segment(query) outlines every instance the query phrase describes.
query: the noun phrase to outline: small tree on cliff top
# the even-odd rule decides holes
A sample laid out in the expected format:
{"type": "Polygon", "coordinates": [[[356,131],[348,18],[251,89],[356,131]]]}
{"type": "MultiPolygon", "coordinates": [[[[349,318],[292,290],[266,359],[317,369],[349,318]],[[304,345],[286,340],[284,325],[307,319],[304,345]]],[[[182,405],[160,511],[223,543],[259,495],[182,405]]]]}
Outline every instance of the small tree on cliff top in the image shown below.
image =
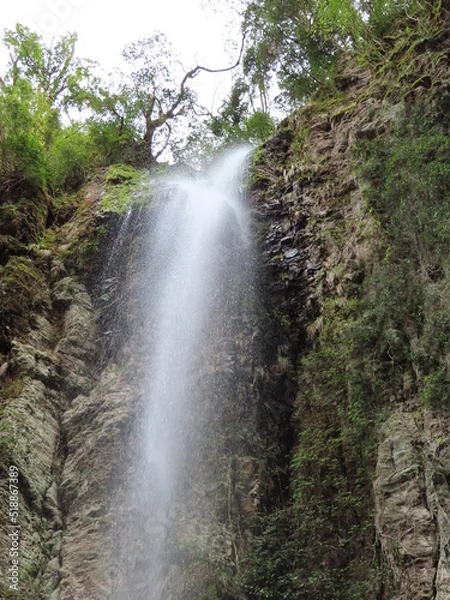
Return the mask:
{"type": "Polygon", "coordinates": [[[186,86],[187,80],[193,77],[198,73],[190,72],[183,75],[180,67],[173,55],[170,43],[164,34],[158,32],[152,36],[127,45],[123,52],[124,59],[131,65],[130,82],[125,84],[123,91],[128,99],[130,113],[135,122],[136,129],[140,132],[145,148],[145,162],[152,162],[156,161],[168,145],[174,124],[180,116],[187,115],[192,111],[196,98],[194,92],[186,86]]]}
{"type": "Polygon", "coordinates": [[[118,140],[123,139],[131,140],[138,151],[138,159],[145,164],[154,163],[173,140],[173,132],[182,117],[195,116],[196,94],[187,84],[202,71],[215,73],[232,70],[240,63],[242,49],[236,64],[220,69],[212,69],[198,65],[188,71],[184,70],[172,51],[171,44],[163,33],[157,32],[151,36],[127,45],[123,52],[123,57],[130,66],[130,71],[123,82],[117,87],[115,92],[102,90],[103,101],[97,110],[101,123],[109,122],[110,126],[115,127],[118,140]]]}

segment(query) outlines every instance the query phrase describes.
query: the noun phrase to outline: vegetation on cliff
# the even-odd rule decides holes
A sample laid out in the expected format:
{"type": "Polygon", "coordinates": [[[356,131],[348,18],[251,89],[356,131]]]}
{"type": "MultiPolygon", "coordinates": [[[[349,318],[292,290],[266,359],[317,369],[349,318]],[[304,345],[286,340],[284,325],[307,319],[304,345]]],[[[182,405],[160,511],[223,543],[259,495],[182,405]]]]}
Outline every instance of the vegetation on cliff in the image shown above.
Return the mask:
{"type": "MultiPolygon", "coordinates": [[[[416,483],[411,475],[398,476],[398,487],[378,475],[376,466],[379,440],[393,432],[390,444],[397,445],[400,434],[389,417],[397,411],[411,412],[421,428],[432,414],[443,420],[448,413],[448,244],[449,154],[448,132],[449,75],[446,26],[448,15],[443,7],[429,4],[401,10],[395,21],[383,20],[383,36],[350,46],[351,62],[341,56],[325,87],[320,85],[308,104],[284,122],[276,137],[257,158],[254,194],[277,207],[277,195],[287,204],[285,218],[290,221],[300,214],[308,223],[303,230],[304,284],[309,293],[306,304],[290,314],[290,336],[303,339],[294,354],[298,392],[291,424],[295,436],[289,467],[289,485],[262,518],[261,529],[255,540],[246,585],[250,598],[323,598],[344,599],[433,597],[433,582],[440,555],[403,541],[409,534],[393,517],[403,501],[396,496],[388,512],[376,512],[407,485],[413,497],[416,483]],[[310,312],[310,321],[302,328],[297,311],[310,312]],[[422,563],[427,578],[413,571],[422,563]]],[[[442,472],[444,463],[428,468],[425,450],[418,453],[421,492],[428,500],[411,500],[410,526],[418,532],[420,528],[412,507],[416,506],[438,521],[438,504],[430,501],[433,492],[426,482],[428,470],[442,472]]],[[[288,267],[286,252],[272,258],[284,278],[288,267]]],[[[416,445],[433,446],[434,442],[417,435],[416,445]]],[[[432,524],[423,537],[434,537],[432,524]]],[[[284,240],[294,235],[284,228],[284,240]]],[[[378,467],[386,468],[378,457],[378,467]]]]}
{"type": "MultiPolygon", "coordinates": [[[[186,139],[189,146],[198,146],[199,142],[208,148],[244,139],[260,142],[273,131],[274,119],[270,114],[273,103],[272,83],[276,74],[285,109],[300,105],[313,91],[331,80],[333,67],[341,53],[349,50],[366,60],[379,50],[379,40],[388,33],[392,20],[406,14],[413,25],[424,27],[421,12],[432,11],[413,0],[405,3],[381,0],[368,3],[303,1],[282,2],[262,1],[241,3],[242,31],[246,45],[242,47],[243,62],[221,70],[236,69],[234,84],[221,108],[214,114],[199,106],[195,94],[189,86],[190,80],[207,68],[199,65],[186,72],[181,71],[168,39],[161,32],[129,44],[122,51],[129,71],[115,76],[113,82],[101,81],[94,62],[76,57],[76,34],[67,34],[48,47],[38,34],[18,23],[15,29],[4,31],[3,42],[10,56],[7,71],[0,76],[0,192],[39,194],[46,196],[77,188],[95,168],[119,162],[150,166],[170,147],[176,158],[192,160],[191,152],[183,138],[188,134],[187,122],[196,121],[186,139]]],[[[434,14],[440,14],[438,6],[433,8],[434,14]]]]}

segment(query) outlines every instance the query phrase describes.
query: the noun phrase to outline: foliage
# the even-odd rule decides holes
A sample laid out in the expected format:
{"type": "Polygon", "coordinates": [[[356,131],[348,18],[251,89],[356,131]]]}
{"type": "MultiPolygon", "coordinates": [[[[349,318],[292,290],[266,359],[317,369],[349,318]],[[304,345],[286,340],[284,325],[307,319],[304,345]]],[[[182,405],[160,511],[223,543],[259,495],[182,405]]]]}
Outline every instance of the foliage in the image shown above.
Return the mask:
{"type": "Polygon", "coordinates": [[[144,145],[135,128],[132,115],[128,111],[126,94],[116,94],[100,89],[98,100],[94,114],[87,124],[89,136],[95,149],[97,157],[97,162],[108,165],[119,161],[130,163],[138,162],[138,158],[144,154],[144,145]]]}
{"type": "Polygon", "coordinates": [[[72,106],[82,108],[88,96],[88,88],[91,78],[90,72],[92,67],[92,62],[78,60],[75,56],[75,45],[78,37],[73,33],[62,37],[50,46],[45,46],[39,35],[21,24],[17,24],[15,30],[6,30],[3,39],[10,54],[11,68],[10,76],[14,85],[18,77],[24,78],[30,82],[35,90],[39,90],[50,107],[68,108],[72,106]]]}
{"type": "Polygon", "coordinates": [[[122,53],[129,66],[129,76],[122,76],[119,85],[111,90],[101,89],[96,108],[97,115],[96,128],[98,137],[109,138],[106,146],[111,147],[111,140],[114,136],[118,143],[133,149],[132,161],[144,164],[152,164],[163,154],[173,136],[173,130],[180,118],[188,116],[194,105],[195,95],[186,85],[187,80],[193,76],[193,72],[183,73],[174,55],[169,41],[164,34],[157,32],[153,35],[127,45],[122,53]]]}
{"type": "Polygon", "coordinates": [[[123,164],[117,163],[119,164],[114,164],[109,167],[105,179],[106,183],[114,185],[122,183],[129,182],[135,179],[138,175],[137,171],[129,165],[123,164]]]}
{"type": "Polygon", "coordinates": [[[224,144],[236,143],[245,141],[253,143],[261,143],[265,141],[274,130],[274,121],[267,112],[260,110],[251,110],[248,103],[244,100],[248,92],[248,86],[242,79],[238,79],[235,83],[229,96],[219,110],[217,115],[211,117],[209,124],[210,129],[215,136],[221,139],[224,144]]]}
{"type": "Polygon", "coordinates": [[[345,50],[352,51],[357,58],[362,58],[370,52],[369,48],[378,49],[380,42],[396,25],[402,17],[412,18],[422,10],[421,18],[432,9],[427,3],[424,7],[414,0],[374,0],[363,2],[352,0],[250,0],[246,6],[243,22],[243,30],[246,34],[248,42],[243,65],[245,75],[256,96],[259,95],[262,108],[266,112],[271,89],[277,87],[281,91],[277,99],[280,103],[296,107],[327,81],[331,79],[336,58],[345,50]]]}
{"type": "Polygon", "coordinates": [[[246,584],[251,598],[331,599],[336,600],[378,598],[382,575],[373,550],[372,489],[371,473],[376,445],[378,401],[380,396],[379,381],[387,391],[396,375],[391,363],[380,365],[383,375],[380,379],[374,377],[377,360],[374,344],[376,333],[369,326],[367,314],[372,301],[363,297],[330,299],[324,304],[322,317],[323,324],[315,344],[304,354],[299,372],[298,396],[296,402],[296,429],[300,432],[291,463],[291,479],[290,498],[284,505],[262,518],[261,531],[255,538],[246,584]]]}
{"type": "Polygon", "coordinates": [[[87,64],[74,58],[75,34],[63,37],[51,47],[46,46],[37,34],[18,24],[15,30],[6,30],[3,40],[10,54],[10,61],[7,72],[0,81],[0,112],[2,124],[0,128],[0,188],[4,191],[22,191],[28,188],[35,193],[39,191],[50,192],[77,185],[83,178],[91,158],[89,141],[81,127],[73,124],[65,128],[61,123],[61,111],[74,107],[83,108],[88,95],[88,88],[92,83],[87,64]]]}
{"type": "Polygon", "coordinates": [[[358,151],[359,173],[368,181],[367,199],[371,208],[377,216],[385,232],[389,249],[384,262],[374,273],[373,295],[378,298],[378,324],[385,337],[391,335],[385,349],[396,364],[408,366],[418,377],[416,384],[425,402],[447,406],[445,401],[450,390],[450,375],[445,357],[450,350],[449,291],[450,281],[448,271],[450,265],[448,213],[450,209],[450,146],[447,133],[450,122],[446,108],[450,100],[448,89],[442,89],[435,92],[431,105],[420,102],[407,108],[389,135],[360,144],[358,151]],[[400,355],[397,346],[403,348],[400,355]]]}
{"type": "Polygon", "coordinates": [[[274,122],[268,111],[275,77],[282,100],[294,105],[304,101],[317,87],[332,79],[332,67],[342,50],[350,50],[370,61],[391,44],[395,53],[399,43],[392,29],[400,18],[408,30],[421,29],[423,34],[414,44],[425,36],[430,20],[439,21],[440,7],[414,0],[329,1],[317,0],[248,0],[242,14],[242,26],[247,42],[241,73],[219,111],[202,124],[194,121],[196,97],[187,84],[204,68],[198,66],[187,72],[182,71],[166,37],[160,32],[127,45],[123,54],[129,66],[127,73],[114,73],[114,84],[102,84],[93,73],[94,63],[75,56],[76,34],[66,34],[48,46],[37,33],[20,24],[4,33],[3,41],[10,57],[7,71],[0,77],[0,190],[4,192],[42,191],[50,195],[78,186],[89,169],[118,162],[147,165],[161,157],[170,144],[176,157],[191,157],[193,147],[203,144],[212,149],[242,140],[260,144],[273,132],[274,122]]]}
{"type": "MultiPolygon", "coordinates": [[[[405,16],[412,16],[421,8],[421,4],[415,0],[374,0],[364,4],[367,5],[369,17],[368,22],[367,34],[380,39],[391,32],[395,23],[398,23],[399,19],[405,16]]],[[[429,5],[425,10],[429,10],[429,5]]]]}
{"type": "MultiPolygon", "coordinates": [[[[362,600],[381,596],[380,571],[374,550],[370,475],[377,432],[377,416],[391,397],[402,398],[406,376],[424,403],[447,410],[450,391],[450,252],[448,248],[450,200],[450,91],[444,87],[433,92],[433,104],[410,103],[390,132],[358,145],[355,157],[358,176],[366,182],[366,200],[379,225],[383,254],[351,296],[326,301],[317,338],[308,342],[298,374],[299,390],[295,408],[299,434],[291,459],[291,488],[283,491],[287,500],[262,516],[247,568],[244,586],[249,599],[362,600]]],[[[132,68],[129,79],[120,79],[117,88],[97,87],[87,64],[74,59],[75,35],[67,36],[48,49],[34,32],[20,26],[4,35],[12,56],[9,69],[0,83],[0,192],[17,196],[1,206],[1,215],[17,216],[15,232],[20,229],[22,213],[28,218],[35,205],[16,198],[39,191],[51,194],[78,188],[94,165],[109,165],[101,210],[124,213],[143,189],[142,175],[129,164],[150,163],[160,157],[178,119],[189,115],[195,100],[177,69],[167,40],[159,34],[127,46],[124,55],[132,68]],[[89,106],[92,112],[86,121],[63,123],[61,111],[89,106]]],[[[198,140],[212,152],[219,144],[244,139],[259,143],[273,131],[273,121],[267,112],[270,81],[276,72],[281,91],[291,104],[302,101],[329,77],[337,56],[346,48],[366,53],[368,45],[394,48],[406,46],[393,35],[394,20],[401,18],[411,25],[419,8],[414,1],[380,0],[366,2],[307,0],[256,0],[247,4],[244,27],[250,42],[244,61],[244,79],[236,81],[228,99],[207,124],[200,125],[189,140],[191,149],[198,140]],[[251,100],[259,95],[261,110],[255,110],[251,100]]],[[[6,351],[11,332],[27,328],[31,303],[50,301],[35,294],[42,284],[26,258],[15,258],[2,268],[2,311],[11,315],[0,330],[0,347],[6,351]]],[[[43,229],[47,213],[43,205],[35,217],[43,229]]],[[[306,131],[295,132],[297,149],[303,146],[306,131]]],[[[285,315],[279,315],[281,330],[291,327],[285,315]]],[[[212,587],[207,596],[219,595],[212,587]]]]}
{"type": "Polygon", "coordinates": [[[390,235],[398,237],[396,247],[400,253],[412,254],[422,263],[432,256],[442,259],[447,255],[448,233],[446,222],[449,207],[450,179],[450,141],[442,122],[431,121],[418,109],[400,123],[392,138],[381,138],[370,144],[363,171],[371,183],[368,194],[370,205],[386,226],[390,235]]]}
{"type": "Polygon", "coordinates": [[[409,100],[403,110],[398,109],[393,125],[382,134],[359,143],[355,151],[355,171],[364,188],[368,207],[377,224],[377,257],[366,268],[363,281],[346,290],[349,295],[326,300],[316,326],[311,329],[315,337],[306,346],[300,368],[296,412],[298,439],[292,453],[289,499],[262,516],[260,529],[255,536],[247,573],[246,589],[250,598],[347,599],[377,598],[382,593],[389,595],[389,579],[381,571],[374,542],[372,480],[379,421],[392,402],[420,398],[423,403],[443,411],[449,411],[450,381],[450,250],[448,244],[450,236],[450,147],[448,138],[450,93],[447,85],[441,84],[432,89],[425,99],[409,100]]]}
{"type": "Polygon", "coordinates": [[[64,189],[68,190],[77,189],[86,179],[88,173],[92,166],[93,144],[88,135],[76,126],[70,126],[62,130],[55,132],[53,142],[48,152],[48,164],[52,174],[51,179],[51,183],[52,189],[56,191],[64,189]]]}
{"type": "Polygon", "coordinates": [[[27,189],[33,194],[39,191],[49,194],[57,194],[64,190],[72,190],[83,182],[88,172],[97,166],[123,161],[137,164],[152,163],[162,154],[174,132],[174,124],[191,109],[195,99],[186,82],[197,73],[195,69],[185,74],[181,73],[172,52],[168,41],[161,33],[131,44],[124,49],[124,56],[131,68],[129,75],[119,75],[117,88],[108,88],[92,75],[93,62],[75,58],[76,34],[67,34],[48,47],[40,36],[19,23],[14,30],[6,30],[3,40],[10,56],[9,68],[0,80],[0,191],[19,193],[27,189]]]}
{"type": "Polygon", "coordinates": [[[257,2],[250,2],[245,13],[243,28],[250,43],[244,58],[244,73],[259,96],[263,110],[267,110],[269,89],[273,74],[276,74],[278,84],[290,103],[297,103],[309,95],[326,76],[333,59],[334,49],[330,42],[318,37],[313,27],[313,15],[307,3],[291,0],[287,2],[277,2],[270,0],[264,0],[257,2]]]}
{"type": "MultiPolygon", "coordinates": [[[[288,600],[366,600],[379,598],[380,574],[371,557],[358,556],[344,565],[347,559],[345,551],[339,552],[339,548],[317,544],[317,534],[311,539],[307,511],[298,516],[289,508],[282,508],[263,518],[264,526],[259,535],[255,536],[253,544],[254,553],[251,569],[246,580],[245,589],[250,600],[278,600],[282,598],[288,600]],[[328,559],[321,562],[326,554],[328,559]]],[[[368,534],[363,525],[361,537],[368,534]]],[[[321,528],[322,522],[316,521],[314,526],[321,528]]],[[[313,533],[321,532],[318,528],[313,533]]]]}
{"type": "Polygon", "coordinates": [[[40,188],[45,187],[48,175],[44,145],[41,139],[35,135],[36,123],[33,113],[33,91],[29,83],[24,80],[18,80],[14,86],[5,86],[0,97],[0,166],[1,170],[0,177],[0,191],[8,191],[23,182],[34,188],[40,188]]]}
{"type": "Polygon", "coordinates": [[[185,138],[176,140],[171,145],[171,151],[176,164],[200,170],[210,164],[211,162],[223,146],[221,138],[215,136],[211,130],[211,122],[207,119],[200,120],[191,122],[186,129],[185,138]]]}

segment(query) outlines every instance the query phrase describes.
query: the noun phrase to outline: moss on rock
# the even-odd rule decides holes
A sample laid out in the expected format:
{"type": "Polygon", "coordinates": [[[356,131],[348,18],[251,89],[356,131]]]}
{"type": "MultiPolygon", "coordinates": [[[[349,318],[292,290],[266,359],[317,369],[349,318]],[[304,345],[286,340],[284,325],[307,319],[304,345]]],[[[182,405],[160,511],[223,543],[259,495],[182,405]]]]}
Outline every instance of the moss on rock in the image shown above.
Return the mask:
{"type": "Polygon", "coordinates": [[[105,177],[105,190],[100,202],[100,212],[114,212],[119,214],[123,214],[134,205],[142,204],[149,195],[151,190],[151,184],[148,173],[144,171],[135,169],[128,165],[118,164],[110,166],[105,177]]]}

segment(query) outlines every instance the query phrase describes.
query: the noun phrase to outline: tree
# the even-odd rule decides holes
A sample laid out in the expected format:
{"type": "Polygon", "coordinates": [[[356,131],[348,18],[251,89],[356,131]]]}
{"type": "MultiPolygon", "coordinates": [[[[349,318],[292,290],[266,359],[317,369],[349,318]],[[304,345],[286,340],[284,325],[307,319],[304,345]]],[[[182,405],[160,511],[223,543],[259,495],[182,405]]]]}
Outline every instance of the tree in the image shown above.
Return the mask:
{"type": "Polygon", "coordinates": [[[98,83],[92,74],[93,61],[82,60],[75,57],[76,33],[71,33],[61,37],[54,45],[46,46],[39,35],[21,24],[17,24],[15,30],[6,30],[3,39],[10,56],[10,67],[9,80],[13,86],[19,77],[26,78],[47,103],[49,107],[67,110],[72,107],[83,108],[91,96],[92,90],[98,83]]]}
{"type": "Polygon", "coordinates": [[[128,73],[114,74],[115,83],[108,87],[103,86],[99,90],[96,103],[92,105],[96,114],[91,124],[91,130],[96,138],[108,146],[113,153],[115,147],[125,160],[149,165],[157,161],[167,147],[174,128],[182,116],[187,116],[193,109],[196,95],[187,86],[187,81],[196,75],[193,71],[183,74],[180,64],[174,56],[169,42],[164,34],[157,32],[151,36],[129,44],[125,48],[122,54],[129,67],[128,73]],[[110,145],[114,138],[116,144],[110,145]]]}
{"type": "Polygon", "coordinates": [[[243,28],[249,42],[244,58],[244,74],[256,93],[260,95],[262,106],[266,105],[269,92],[275,79],[281,92],[279,99],[286,102],[291,107],[299,104],[323,83],[330,79],[333,64],[343,50],[350,49],[363,53],[368,45],[374,42],[375,38],[384,36],[400,16],[413,15],[420,5],[416,0],[248,0],[243,16],[243,28]]]}
{"type": "Polygon", "coordinates": [[[189,82],[201,72],[222,72],[234,69],[240,62],[242,49],[236,64],[220,69],[212,69],[198,65],[187,71],[182,68],[181,64],[174,55],[169,41],[163,33],[157,32],[151,36],[127,45],[122,53],[130,67],[130,71],[113,91],[101,90],[102,101],[97,110],[97,126],[100,132],[106,122],[110,133],[114,132],[123,143],[133,147],[133,160],[148,165],[156,162],[173,140],[174,132],[183,119],[194,116],[198,107],[195,93],[189,86],[189,82]]]}
{"type": "Polygon", "coordinates": [[[217,115],[212,115],[210,119],[210,128],[213,134],[222,139],[225,144],[246,141],[253,143],[262,143],[270,134],[274,128],[274,120],[270,117],[269,113],[262,110],[255,110],[249,106],[248,97],[248,84],[241,78],[237,78],[229,96],[225,101],[219,110],[217,115]]]}
{"type": "Polygon", "coordinates": [[[7,70],[0,79],[0,189],[7,191],[27,187],[47,192],[59,189],[68,183],[80,180],[73,173],[79,173],[82,159],[84,171],[90,158],[83,123],[73,124],[67,128],[61,123],[61,110],[67,111],[72,108],[82,108],[93,96],[93,88],[96,80],[91,75],[89,69],[91,62],[78,60],[75,56],[76,34],[67,34],[51,46],[46,46],[39,35],[18,23],[15,30],[6,30],[3,39],[8,50],[10,59],[7,70]],[[83,147],[84,152],[77,152],[74,142],[76,136],[79,148],[83,147]]]}
{"type": "Polygon", "coordinates": [[[44,145],[36,132],[38,128],[38,123],[34,113],[35,97],[32,87],[28,81],[21,79],[16,79],[15,84],[8,86],[4,85],[0,97],[0,192],[7,192],[21,186],[29,186],[40,189],[46,186],[48,175],[44,145]]]}
{"type": "Polygon", "coordinates": [[[171,45],[163,33],[157,32],[152,36],[127,45],[123,52],[124,59],[131,65],[130,83],[125,85],[122,91],[129,102],[128,111],[135,120],[137,129],[141,134],[145,150],[145,159],[147,163],[155,162],[167,147],[172,131],[173,124],[183,115],[187,115],[192,109],[196,98],[194,92],[186,86],[187,81],[197,74],[190,71],[183,75],[179,64],[173,55],[171,45]]]}
{"type": "Polygon", "coordinates": [[[350,24],[353,18],[358,19],[351,0],[336,1],[314,0],[257,0],[248,3],[244,16],[243,27],[250,42],[244,57],[244,73],[263,99],[263,107],[267,102],[268,89],[274,76],[284,98],[292,105],[304,99],[326,79],[336,54],[347,42],[352,30],[350,24]]]}

